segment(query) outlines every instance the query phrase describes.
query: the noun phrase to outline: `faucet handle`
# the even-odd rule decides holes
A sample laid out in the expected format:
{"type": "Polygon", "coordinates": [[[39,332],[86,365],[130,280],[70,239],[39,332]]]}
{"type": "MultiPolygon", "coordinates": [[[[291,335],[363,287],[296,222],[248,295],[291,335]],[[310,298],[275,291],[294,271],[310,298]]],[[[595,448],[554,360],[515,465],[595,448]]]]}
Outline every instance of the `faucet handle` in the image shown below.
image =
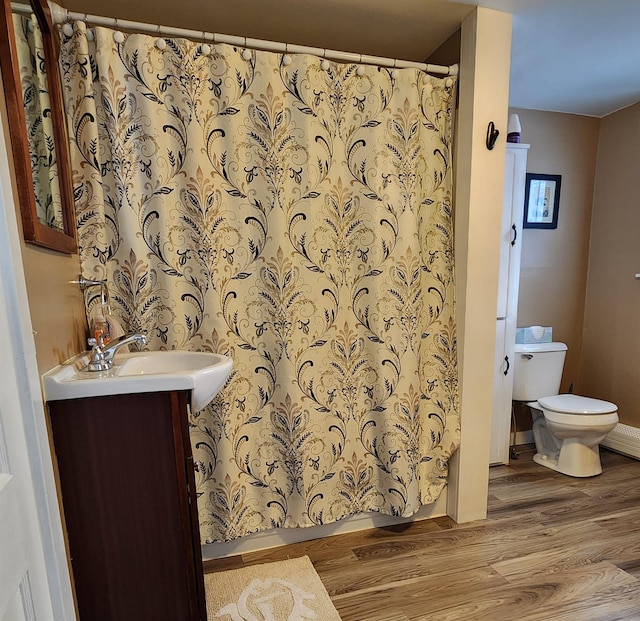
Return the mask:
{"type": "Polygon", "coordinates": [[[111,365],[105,359],[105,354],[102,349],[104,344],[102,338],[97,339],[92,337],[87,340],[88,345],[91,347],[90,358],[89,362],[86,368],[89,371],[104,371],[109,369],[111,365]]]}
{"type": "Polygon", "coordinates": [[[88,344],[92,349],[94,351],[103,347],[104,347],[104,340],[102,336],[101,336],[97,339],[92,337],[88,338],[87,342],[88,344]]]}

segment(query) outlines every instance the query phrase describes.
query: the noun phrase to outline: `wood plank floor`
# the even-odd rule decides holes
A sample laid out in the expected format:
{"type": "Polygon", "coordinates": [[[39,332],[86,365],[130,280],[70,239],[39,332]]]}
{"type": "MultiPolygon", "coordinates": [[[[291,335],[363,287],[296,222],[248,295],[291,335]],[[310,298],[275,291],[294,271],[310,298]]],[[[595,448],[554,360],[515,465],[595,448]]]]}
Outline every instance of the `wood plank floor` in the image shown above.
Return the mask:
{"type": "Polygon", "coordinates": [[[489,519],[459,526],[447,517],[417,522],[406,526],[374,529],[296,544],[204,563],[206,573],[308,554],[344,621],[607,621],[640,620],[640,462],[602,449],[603,475],[588,479],[577,479],[561,475],[532,462],[533,450],[520,446],[520,457],[509,465],[490,469],[489,519]]]}

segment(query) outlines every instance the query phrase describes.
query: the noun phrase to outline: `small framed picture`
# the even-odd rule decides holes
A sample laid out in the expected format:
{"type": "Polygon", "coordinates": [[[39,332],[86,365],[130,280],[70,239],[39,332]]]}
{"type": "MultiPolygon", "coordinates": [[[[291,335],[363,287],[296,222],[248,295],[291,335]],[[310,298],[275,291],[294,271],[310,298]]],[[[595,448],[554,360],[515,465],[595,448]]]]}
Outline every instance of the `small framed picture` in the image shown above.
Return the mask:
{"type": "Polygon", "coordinates": [[[526,173],[524,216],[523,228],[556,229],[557,227],[561,182],[561,175],[526,173]]]}

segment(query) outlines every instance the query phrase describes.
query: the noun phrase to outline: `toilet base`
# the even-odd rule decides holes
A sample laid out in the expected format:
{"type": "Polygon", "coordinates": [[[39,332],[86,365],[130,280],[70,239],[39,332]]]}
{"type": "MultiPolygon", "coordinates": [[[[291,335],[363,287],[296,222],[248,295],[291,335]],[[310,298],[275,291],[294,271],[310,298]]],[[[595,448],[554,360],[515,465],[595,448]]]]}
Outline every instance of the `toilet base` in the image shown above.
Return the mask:
{"type": "Polygon", "coordinates": [[[534,462],[541,465],[566,475],[580,478],[596,476],[602,473],[598,443],[591,447],[571,438],[566,438],[563,443],[557,459],[550,458],[540,453],[536,453],[533,458],[534,462]]]}

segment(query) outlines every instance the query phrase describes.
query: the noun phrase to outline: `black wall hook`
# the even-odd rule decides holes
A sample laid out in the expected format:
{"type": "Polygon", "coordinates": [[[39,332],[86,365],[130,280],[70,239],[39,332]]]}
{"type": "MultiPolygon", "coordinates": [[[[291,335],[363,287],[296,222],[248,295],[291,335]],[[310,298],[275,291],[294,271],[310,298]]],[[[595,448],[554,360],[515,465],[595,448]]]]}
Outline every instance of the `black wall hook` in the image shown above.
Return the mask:
{"type": "Polygon", "coordinates": [[[486,140],[486,145],[488,150],[493,150],[494,147],[500,132],[496,129],[493,120],[488,125],[486,140]]]}

